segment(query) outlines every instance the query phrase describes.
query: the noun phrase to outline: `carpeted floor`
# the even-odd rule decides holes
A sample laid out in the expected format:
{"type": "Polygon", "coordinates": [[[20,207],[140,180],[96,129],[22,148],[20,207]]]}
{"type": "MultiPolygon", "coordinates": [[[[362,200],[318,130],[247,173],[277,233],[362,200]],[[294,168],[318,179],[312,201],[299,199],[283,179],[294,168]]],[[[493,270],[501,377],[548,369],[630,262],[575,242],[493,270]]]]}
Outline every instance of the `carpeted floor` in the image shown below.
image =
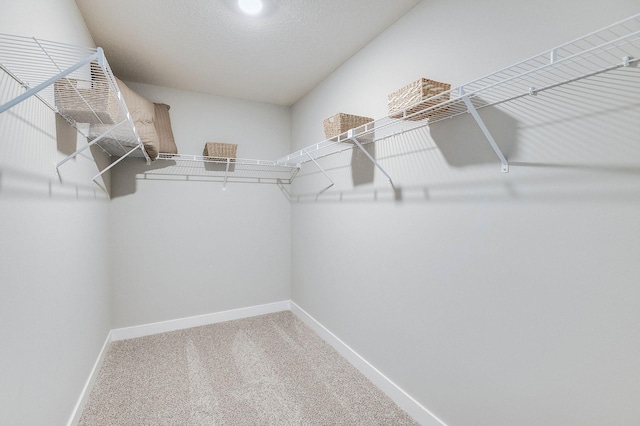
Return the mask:
{"type": "Polygon", "coordinates": [[[289,311],[276,313],[112,343],[80,420],[82,426],[107,425],[411,425],[419,424],[412,419],[334,350],[289,311]]]}

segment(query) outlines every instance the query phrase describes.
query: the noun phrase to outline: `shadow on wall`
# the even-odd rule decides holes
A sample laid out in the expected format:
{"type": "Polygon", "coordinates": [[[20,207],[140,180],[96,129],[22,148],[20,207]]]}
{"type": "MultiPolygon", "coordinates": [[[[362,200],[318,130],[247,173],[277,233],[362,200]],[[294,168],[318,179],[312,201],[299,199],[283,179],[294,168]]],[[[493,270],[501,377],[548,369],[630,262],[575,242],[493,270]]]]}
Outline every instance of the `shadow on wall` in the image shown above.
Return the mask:
{"type": "MultiPolygon", "coordinates": [[[[101,170],[111,163],[110,157],[100,149],[92,149],[82,153],[78,157],[62,166],[56,174],[55,164],[74,152],[81,143],[82,137],[75,128],[36,97],[32,96],[0,114],[0,195],[8,197],[27,197],[108,199],[110,188],[109,174],[95,184],[90,180],[97,172],[93,163],[101,170]]],[[[5,73],[0,72],[0,103],[8,102],[23,93],[24,89],[5,73]]]]}
{"type": "MultiPolygon", "coordinates": [[[[55,113],[56,137],[57,151],[66,156],[73,154],[78,149],[77,142],[79,137],[78,130],[74,127],[61,116],[55,113]]],[[[94,144],[89,148],[90,156],[85,153],[78,154],[87,156],[88,160],[93,160],[96,164],[97,170],[101,172],[111,164],[112,158],[103,150],[98,146],[94,144]]],[[[111,194],[112,190],[111,186],[110,171],[102,175],[101,184],[99,179],[95,184],[101,187],[107,194],[111,194]]],[[[63,164],[58,172],[61,182],[66,174],[63,164]]]]}
{"type": "Polygon", "coordinates": [[[176,166],[176,162],[171,160],[157,160],[148,165],[142,158],[127,158],[114,167],[113,172],[113,178],[117,183],[113,185],[111,194],[112,198],[122,197],[136,193],[138,175],[143,175],[146,177],[147,172],[161,169],[176,166]]]}
{"type": "MultiPolygon", "coordinates": [[[[329,191],[321,194],[314,193],[291,194],[283,190],[292,204],[306,204],[310,203],[333,204],[401,203],[408,204],[431,203],[501,203],[508,200],[516,200],[520,202],[573,203],[613,202],[623,204],[637,204],[640,199],[640,167],[632,168],[613,167],[608,169],[596,167],[592,169],[576,168],[569,165],[545,166],[545,176],[531,175],[508,180],[492,178],[396,187],[367,188],[363,190],[329,191]]],[[[515,166],[537,168],[541,166],[519,163],[515,166]]]]}
{"type": "Polygon", "coordinates": [[[573,200],[600,200],[626,202],[639,199],[640,179],[640,67],[623,67],[539,92],[535,96],[527,94],[495,106],[483,108],[478,112],[510,165],[510,173],[500,173],[498,156],[471,115],[465,114],[404,132],[381,137],[369,147],[394,180],[395,189],[378,184],[353,186],[345,178],[352,166],[338,157],[324,159],[322,164],[335,178],[335,187],[319,196],[312,188],[317,173],[307,167],[298,176],[300,190],[289,195],[292,202],[426,201],[523,200],[542,200],[554,202],[573,200]]]}
{"type": "MultiPolygon", "coordinates": [[[[430,126],[430,133],[432,138],[449,165],[453,167],[464,167],[485,164],[495,164],[499,159],[479,126],[470,114],[464,114],[453,119],[439,121],[430,126]]],[[[518,121],[508,114],[495,107],[487,107],[477,111],[503,154],[507,159],[512,158],[517,154],[518,143],[517,138],[518,121]]]]}
{"type": "Polygon", "coordinates": [[[55,177],[49,177],[41,174],[9,167],[5,166],[0,166],[0,198],[11,198],[15,199],[28,198],[40,199],[45,198],[53,199],[100,200],[106,201],[109,199],[104,189],[96,185],[90,184],[67,183],[55,177]]]}
{"type": "MultiPolygon", "coordinates": [[[[67,171],[64,164],[56,174],[55,163],[62,159],[56,153],[67,155],[75,152],[79,137],[76,129],[61,117],[42,105],[32,105],[22,110],[29,113],[12,115],[11,111],[4,112],[9,125],[3,129],[3,141],[6,154],[0,161],[0,196],[6,198],[36,198],[88,200],[108,200],[110,187],[108,176],[103,180],[105,186],[92,183],[89,177],[78,178],[73,162],[67,163],[66,167],[72,167],[67,171]],[[65,176],[75,176],[66,180],[65,176]],[[40,111],[35,114],[29,114],[34,111],[40,111]],[[52,148],[55,142],[57,150],[52,148]],[[86,183],[81,182],[86,179],[86,183]]],[[[100,170],[110,164],[110,158],[103,152],[91,148],[93,156],[88,153],[80,154],[90,161],[94,160],[100,170]]]]}
{"type": "MultiPolygon", "coordinates": [[[[336,186],[330,189],[325,187],[314,195],[339,191],[344,194],[348,191],[345,186],[360,194],[370,190],[374,195],[384,193],[375,187],[376,174],[382,173],[371,160],[372,158],[389,174],[394,183],[390,186],[395,201],[400,201],[403,196],[402,186],[414,186],[420,181],[424,182],[434,178],[439,180],[437,174],[446,169],[442,174],[448,177],[450,170],[468,168],[472,166],[490,165],[499,171],[499,159],[481,129],[470,114],[465,114],[438,122],[428,127],[428,121],[390,121],[391,125],[376,130],[376,141],[362,145],[365,152],[355,145],[344,142],[345,147],[320,159],[323,169],[335,180],[336,186]],[[347,162],[343,152],[350,152],[350,163],[347,162]],[[443,164],[433,165],[433,161],[438,161],[443,164]],[[351,182],[344,182],[348,175],[351,182]]],[[[516,119],[495,107],[488,107],[483,110],[482,117],[504,155],[509,156],[514,155],[517,150],[518,123],[516,119]]],[[[313,182],[306,187],[319,186],[320,171],[315,166],[309,166],[299,177],[313,182]]],[[[297,197],[293,192],[290,196],[297,197]]]]}
{"type": "MultiPolygon", "coordinates": [[[[301,185],[302,191],[288,194],[292,203],[324,202],[333,203],[383,202],[462,202],[518,200],[522,201],[577,202],[597,200],[626,203],[640,199],[640,146],[637,135],[640,129],[638,96],[629,96],[635,89],[640,97],[640,84],[633,89],[626,86],[617,87],[618,94],[609,86],[607,94],[587,90],[586,84],[567,87],[566,92],[543,93],[502,105],[501,109],[488,107],[482,110],[482,117],[512,167],[510,173],[500,173],[498,158],[473,118],[467,114],[433,124],[428,131],[426,127],[376,141],[368,147],[395,180],[396,188],[379,185],[342,185],[352,165],[336,156],[325,159],[323,164],[336,180],[336,187],[321,194],[303,189],[313,185],[301,185]],[[567,94],[572,95],[573,105],[567,102],[567,94]]],[[[312,181],[318,172],[308,169],[297,178],[312,181]]]]}
{"type": "Polygon", "coordinates": [[[77,139],[78,137],[77,130],[62,117],[58,114],[55,114],[56,126],[56,131],[57,151],[67,156],[72,154],[76,151],[77,139]]]}
{"type": "MultiPolygon", "coordinates": [[[[369,159],[365,153],[356,146],[354,146],[351,158],[351,172],[353,184],[356,187],[368,184],[374,181],[375,164],[369,159]]],[[[369,143],[362,146],[372,158],[376,159],[376,147],[375,143],[369,143]]]]}

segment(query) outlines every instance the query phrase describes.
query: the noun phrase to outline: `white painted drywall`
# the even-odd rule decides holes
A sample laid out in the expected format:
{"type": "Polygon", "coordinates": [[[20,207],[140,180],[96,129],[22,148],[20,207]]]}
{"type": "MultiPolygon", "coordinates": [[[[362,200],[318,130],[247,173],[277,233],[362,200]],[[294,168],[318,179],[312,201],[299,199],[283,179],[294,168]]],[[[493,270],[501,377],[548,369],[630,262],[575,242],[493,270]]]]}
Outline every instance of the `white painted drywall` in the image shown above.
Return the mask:
{"type": "MultiPolygon", "coordinates": [[[[140,178],[147,165],[138,158],[116,165],[112,185],[110,248],[112,262],[114,327],[125,327],[287,300],[290,296],[290,208],[288,200],[278,187],[272,184],[229,183],[225,192],[220,182],[200,182],[180,180],[147,180],[140,178]]],[[[290,145],[290,108],[132,83],[131,88],[154,102],[162,102],[171,105],[170,115],[177,146],[181,154],[201,154],[206,140],[238,144],[237,157],[260,159],[274,159],[287,153],[290,145]]],[[[149,167],[162,167],[162,163],[156,162],[149,167]]]]}
{"type": "MultiPolygon", "coordinates": [[[[640,416],[640,344],[637,338],[640,319],[640,220],[639,79],[637,69],[622,79],[622,90],[603,83],[594,92],[584,85],[481,112],[512,164],[510,174],[501,174],[498,160],[469,117],[452,120],[412,135],[400,135],[375,145],[375,154],[401,191],[394,194],[377,171],[373,183],[354,186],[354,177],[372,172],[360,156],[353,167],[349,151],[320,161],[337,184],[320,195],[327,182],[309,163],[296,181],[292,207],[292,300],[449,425],[636,425],[640,416]]],[[[292,140],[295,150],[324,139],[321,120],[340,111],[379,118],[386,115],[386,95],[421,76],[460,85],[638,12],[638,1],[453,1],[424,1],[292,107],[292,140]]]]}
{"type": "MultiPolygon", "coordinates": [[[[35,99],[31,99],[0,115],[0,342],[0,423],[10,425],[62,425],[68,421],[110,328],[107,254],[108,196],[90,181],[98,170],[90,154],[84,155],[66,164],[61,170],[62,182],[54,174],[54,164],[65,156],[60,152],[80,143],[75,131],[56,121],[54,113],[35,99]]],[[[0,32],[41,38],[90,47],[93,43],[73,0],[3,0],[0,16],[0,32]]],[[[0,100],[5,101],[22,91],[0,71],[0,100]]]]}

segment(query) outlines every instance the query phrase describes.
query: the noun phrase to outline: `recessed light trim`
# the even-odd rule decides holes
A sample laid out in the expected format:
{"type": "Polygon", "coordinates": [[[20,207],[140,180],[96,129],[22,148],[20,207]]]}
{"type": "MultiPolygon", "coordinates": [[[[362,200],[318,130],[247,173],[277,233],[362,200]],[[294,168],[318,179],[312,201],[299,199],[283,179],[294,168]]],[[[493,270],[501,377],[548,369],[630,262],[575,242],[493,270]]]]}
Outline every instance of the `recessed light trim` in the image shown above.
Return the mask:
{"type": "Polygon", "coordinates": [[[251,15],[256,15],[261,12],[263,8],[263,4],[262,0],[238,0],[238,6],[242,12],[251,15]]]}

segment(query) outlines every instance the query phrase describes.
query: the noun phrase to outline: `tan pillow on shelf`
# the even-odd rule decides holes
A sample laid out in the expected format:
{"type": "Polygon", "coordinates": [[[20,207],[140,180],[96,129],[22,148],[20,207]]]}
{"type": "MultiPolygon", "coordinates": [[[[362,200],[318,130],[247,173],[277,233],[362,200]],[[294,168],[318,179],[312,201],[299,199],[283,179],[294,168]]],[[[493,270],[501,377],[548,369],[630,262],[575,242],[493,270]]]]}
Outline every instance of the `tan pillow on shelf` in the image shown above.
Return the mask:
{"type": "Polygon", "coordinates": [[[120,79],[116,78],[117,83],[121,92],[128,109],[134,121],[153,121],[154,113],[154,107],[152,103],[132,90],[124,83],[120,79]]]}
{"type": "Polygon", "coordinates": [[[154,161],[157,157],[159,152],[159,138],[154,123],[155,108],[154,104],[127,87],[122,81],[116,78],[120,91],[134,123],[139,136],[150,158],[154,161]]]}
{"type": "Polygon", "coordinates": [[[135,126],[139,136],[143,144],[145,149],[149,156],[151,160],[155,160],[157,158],[159,151],[158,137],[153,121],[135,121],[135,126]]]}
{"type": "Polygon", "coordinates": [[[154,122],[159,141],[159,153],[177,154],[178,152],[174,137],[172,130],[169,112],[170,106],[166,104],[156,103],[155,105],[155,113],[154,122]]]}

